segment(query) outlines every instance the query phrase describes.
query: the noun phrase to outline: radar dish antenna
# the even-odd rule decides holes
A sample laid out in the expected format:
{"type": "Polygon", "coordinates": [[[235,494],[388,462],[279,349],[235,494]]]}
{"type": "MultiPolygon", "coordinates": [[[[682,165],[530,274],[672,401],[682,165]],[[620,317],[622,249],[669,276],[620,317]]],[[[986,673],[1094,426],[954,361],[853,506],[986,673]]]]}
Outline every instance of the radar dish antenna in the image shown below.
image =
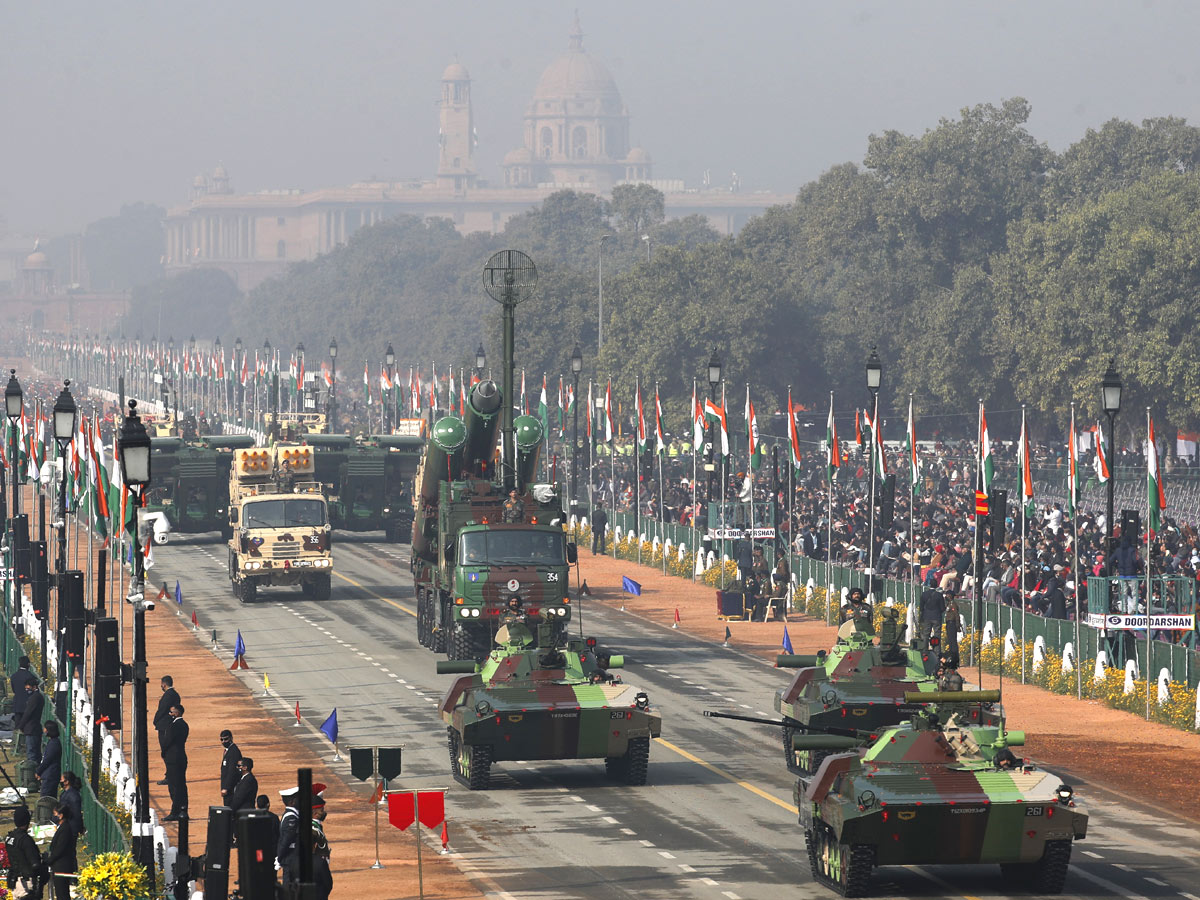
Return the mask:
{"type": "Polygon", "coordinates": [[[488,296],[498,302],[515,304],[530,298],[537,283],[538,277],[536,267],[528,255],[518,250],[503,250],[496,253],[486,262],[483,272],[483,283],[488,296]]]}

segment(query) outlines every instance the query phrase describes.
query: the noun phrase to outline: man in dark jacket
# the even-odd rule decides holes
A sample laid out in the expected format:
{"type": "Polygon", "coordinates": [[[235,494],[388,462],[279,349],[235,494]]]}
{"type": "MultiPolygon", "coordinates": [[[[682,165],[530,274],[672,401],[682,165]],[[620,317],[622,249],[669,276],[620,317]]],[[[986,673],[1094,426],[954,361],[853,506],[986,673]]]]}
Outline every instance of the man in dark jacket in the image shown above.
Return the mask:
{"type": "Polygon", "coordinates": [[[25,681],[26,705],[21,717],[15,721],[15,726],[25,737],[25,747],[27,760],[40,765],[41,756],[42,715],[45,697],[38,689],[37,679],[31,675],[29,679],[25,681]]]}
{"type": "Polygon", "coordinates": [[[70,771],[64,771],[61,777],[61,791],[58,802],[68,809],[72,817],[72,822],[78,834],[82,835],[87,831],[83,821],[81,792],[82,782],[78,775],[70,771]]]}
{"type": "Polygon", "coordinates": [[[40,879],[44,870],[38,848],[29,831],[31,815],[28,809],[22,806],[15,809],[13,815],[14,829],[7,835],[5,842],[9,863],[7,878],[7,885],[13,900],[30,900],[40,894],[40,879]]]}
{"type": "Polygon", "coordinates": [[[189,727],[183,718],[184,707],[177,703],[171,707],[169,713],[171,720],[164,732],[163,755],[166,768],[166,779],[171,801],[171,810],[163,821],[178,821],[187,816],[188,798],[186,778],[188,760],[186,750],[186,743],[189,733],[189,727]]]}
{"type": "Polygon", "coordinates": [[[253,773],[254,760],[249,757],[243,757],[238,761],[236,770],[240,777],[227,794],[226,805],[236,814],[241,810],[252,810],[256,801],[258,786],[257,778],[253,773]]]}
{"type": "MultiPolygon", "coordinates": [[[[160,685],[162,693],[152,723],[158,732],[160,748],[160,753],[165,761],[165,734],[171,723],[170,708],[182,702],[179,694],[173,687],[173,677],[165,674],[160,681],[160,685]]],[[[157,783],[161,785],[168,784],[165,776],[157,783]]]]}
{"type": "Polygon", "coordinates": [[[258,812],[266,814],[270,821],[271,834],[268,846],[278,847],[280,835],[280,818],[270,809],[270,799],[268,795],[259,795],[255,803],[255,807],[258,812]]]}
{"type": "Polygon", "coordinates": [[[919,638],[927,646],[932,635],[940,635],[942,622],[945,614],[945,597],[939,589],[929,588],[922,592],[920,599],[920,605],[919,638]]]}
{"type": "Polygon", "coordinates": [[[13,694],[12,713],[15,721],[19,720],[24,711],[27,699],[25,684],[35,677],[30,670],[30,659],[26,656],[21,656],[19,660],[19,666],[10,678],[13,694]]]}
{"type": "Polygon", "coordinates": [[[605,555],[606,549],[608,517],[606,510],[602,507],[598,507],[594,512],[591,525],[592,531],[592,552],[596,555],[605,555]]]}
{"type": "Polygon", "coordinates": [[[42,758],[36,770],[38,776],[41,782],[40,796],[57,797],[58,784],[61,774],[62,747],[59,735],[59,727],[57,721],[49,720],[43,726],[46,739],[42,754],[42,758]]]}
{"type": "Polygon", "coordinates": [[[240,777],[238,763],[242,758],[242,753],[234,741],[231,731],[223,730],[220,734],[220,741],[224,749],[220,770],[220,789],[223,805],[232,806],[230,802],[230,793],[240,777]]]}
{"type": "Polygon", "coordinates": [[[45,862],[53,874],[54,900],[70,900],[70,887],[73,879],[58,877],[59,873],[75,873],[78,869],[78,864],[76,851],[78,835],[71,820],[70,812],[61,803],[56,805],[52,815],[53,820],[57,827],[50,846],[45,858],[45,862]]]}

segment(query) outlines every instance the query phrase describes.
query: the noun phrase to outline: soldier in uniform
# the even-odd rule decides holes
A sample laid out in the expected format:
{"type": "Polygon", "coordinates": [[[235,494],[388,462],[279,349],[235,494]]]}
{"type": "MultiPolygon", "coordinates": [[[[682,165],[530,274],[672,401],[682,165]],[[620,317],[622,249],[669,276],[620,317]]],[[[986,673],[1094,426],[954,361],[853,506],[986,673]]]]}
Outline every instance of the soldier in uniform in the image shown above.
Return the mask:
{"type": "Polygon", "coordinates": [[[291,465],[289,460],[284,460],[280,467],[277,477],[277,486],[279,490],[286,493],[290,493],[294,491],[294,476],[291,465]]]}
{"type": "Polygon", "coordinates": [[[858,631],[866,633],[873,633],[872,610],[865,600],[865,594],[862,588],[856,587],[851,589],[846,603],[842,608],[842,622],[854,620],[858,631]]]}
{"type": "Polygon", "coordinates": [[[958,661],[957,654],[947,651],[941,655],[937,676],[938,690],[946,692],[958,692],[963,690],[964,680],[958,670],[958,661]]]}
{"type": "Polygon", "coordinates": [[[313,878],[320,900],[329,900],[333,884],[330,863],[331,851],[327,837],[324,832],[323,823],[327,815],[326,802],[322,794],[316,794],[313,799],[312,821],[313,831],[313,878]]]}
{"type": "Polygon", "coordinates": [[[516,489],[514,488],[509,491],[508,498],[503,505],[502,518],[503,524],[517,524],[522,522],[524,518],[524,505],[522,500],[518,497],[516,489]]]}

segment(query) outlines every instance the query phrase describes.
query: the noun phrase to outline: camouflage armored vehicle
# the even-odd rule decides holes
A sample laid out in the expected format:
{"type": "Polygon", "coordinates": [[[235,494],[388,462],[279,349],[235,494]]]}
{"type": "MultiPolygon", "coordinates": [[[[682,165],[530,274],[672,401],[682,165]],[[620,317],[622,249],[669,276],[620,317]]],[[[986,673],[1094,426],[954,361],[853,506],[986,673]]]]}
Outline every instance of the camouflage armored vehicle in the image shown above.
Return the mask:
{"type": "Polygon", "coordinates": [[[411,533],[413,518],[411,488],[423,450],[424,441],[419,437],[399,435],[373,435],[355,438],[348,434],[308,433],[303,441],[314,450],[314,480],[321,483],[328,502],[331,524],[335,530],[356,532],[383,531],[387,539],[393,541],[407,540],[411,533]]]}
{"type": "Polygon", "coordinates": [[[220,531],[226,540],[231,536],[228,516],[230,472],[235,449],[253,447],[254,439],[247,435],[205,436],[188,441],[178,437],[152,437],[151,442],[155,478],[147,496],[146,509],[151,512],[163,512],[173,531],[186,534],[220,531]]]}
{"type": "MultiPolygon", "coordinates": [[[[997,692],[907,693],[904,702],[928,706],[909,721],[857,739],[843,737],[848,749],[825,758],[812,779],[798,779],[795,797],[814,879],[850,898],[865,895],[875,866],[998,863],[1005,879],[1038,895],[1062,892],[1074,840],[1086,837],[1088,817],[1071,788],[1057,776],[1015,757],[1008,748],[1024,745],[1024,733],[965,721],[966,698],[996,700],[997,692]]],[[[809,736],[797,735],[798,745],[809,736]]]]}
{"type": "Polygon", "coordinates": [[[604,759],[608,776],[631,786],[646,783],[650,741],[661,733],[661,714],[651,707],[646,693],[613,677],[611,670],[623,667],[623,657],[598,653],[594,639],[558,640],[557,621],[544,615],[509,616],[497,632],[497,646],[481,665],[468,661],[438,661],[438,674],[461,674],[442,699],[439,709],[446,724],[452,775],[471,790],[487,789],[492,763],[525,760],[604,759]]]}
{"type": "Polygon", "coordinates": [[[564,634],[571,617],[570,566],[576,559],[576,547],[567,541],[562,489],[558,484],[534,483],[543,431],[540,421],[530,415],[515,418],[515,470],[511,475],[519,501],[510,513],[495,456],[502,401],[495,383],[485,380],[474,386],[468,400],[465,420],[446,415],[435,423],[414,483],[415,515],[412,530],[412,568],[417,595],[417,637],[420,644],[453,659],[484,661],[493,645],[494,637],[509,604],[515,597],[523,611],[553,617],[555,636],[564,634]]]}
{"type": "MultiPolygon", "coordinates": [[[[809,729],[835,727],[871,731],[908,720],[923,707],[903,702],[905,691],[937,691],[938,654],[917,641],[904,644],[897,611],[886,607],[878,641],[851,620],[841,626],[833,648],[814,655],[780,655],[777,660],[778,667],[799,669],[789,684],[774,696],[774,709],[783,717],[782,738],[785,759],[790,769],[799,775],[812,774],[831,750],[819,746],[819,740],[799,751],[794,747],[793,736],[809,729]]],[[[1000,711],[990,704],[973,706],[967,716],[982,716],[985,723],[996,724],[1000,711]]]]}
{"type": "Polygon", "coordinates": [[[259,587],[297,585],[307,597],[321,601],[330,598],[333,560],[331,533],[326,500],[317,481],[313,481],[313,451],[308,446],[279,444],[269,448],[237,448],[230,472],[229,522],[233,532],[228,545],[229,574],[235,596],[242,602],[255,601],[259,587]]]}

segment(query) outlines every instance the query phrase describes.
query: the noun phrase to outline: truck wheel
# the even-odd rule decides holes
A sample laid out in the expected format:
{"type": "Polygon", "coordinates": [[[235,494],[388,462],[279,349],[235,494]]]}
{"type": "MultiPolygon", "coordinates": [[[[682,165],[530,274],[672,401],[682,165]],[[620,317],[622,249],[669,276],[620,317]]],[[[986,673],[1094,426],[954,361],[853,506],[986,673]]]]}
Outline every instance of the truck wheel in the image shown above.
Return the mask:
{"type": "MultiPolygon", "coordinates": [[[[430,647],[435,653],[446,653],[448,648],[448,630],[453,626],[446,623],[450,622],[450,611],[448,605],[442,601],[441,594],[429,590],[427,605],[429,611],[430,647]],[[435,613],[439,607],[434,604],[439,604],[443,616],[441,626],[437,624],[435,613]]],[[[452,655],[448,658],[457,658],[452,655]]],[[[449,645],[451,650],[453,645],[449,645]]]]}
{"type": "Polygon", "coordinates": [[[228,541],[233,537],[233,529],[232,525],[225,524],[221,526],[220,532],[223,540],[228,541]]]}
{"type": "Polygon", "coordinates": [[[331,573],[323,573],[313,577],[311,581],[304,583],[309,597],[314,600],[319,601],[326,601],[330,599],[331,593],[331,573]]]}
{"type": "Polygon", "coordinates": [[[425,591],[422,589],[418,588],[417,593],[417,608],[416,625],[417,637],[419,644],[423,647],[429,647],[430,642],[429,635],[430,626],[429,624],[425,591]]]}
{"type": "Polygon", "coordinates": [[[454,629],[451,644],[448,655],[450,659],[461,660],[469,660],[474,658],[473,651],[474,646],[471,633],[465,627],[459,626],[454,629]]]}
{"type": "Polygon", "coordinates": [[[1047,841],[1042,858],[1032,865],[1030,891],[1034,894],[1059,894],[1063,890],[1069,866],[1072,844],[1071,840],[1047,841]]]}
{"type": "Polygon", "coordinates": [[[256,582],[247,578],[243,578],[240,583],[240,591],[237,598],[243,603],[252,603],[256,601],[257,590],[257,586],[256,582]]]}

